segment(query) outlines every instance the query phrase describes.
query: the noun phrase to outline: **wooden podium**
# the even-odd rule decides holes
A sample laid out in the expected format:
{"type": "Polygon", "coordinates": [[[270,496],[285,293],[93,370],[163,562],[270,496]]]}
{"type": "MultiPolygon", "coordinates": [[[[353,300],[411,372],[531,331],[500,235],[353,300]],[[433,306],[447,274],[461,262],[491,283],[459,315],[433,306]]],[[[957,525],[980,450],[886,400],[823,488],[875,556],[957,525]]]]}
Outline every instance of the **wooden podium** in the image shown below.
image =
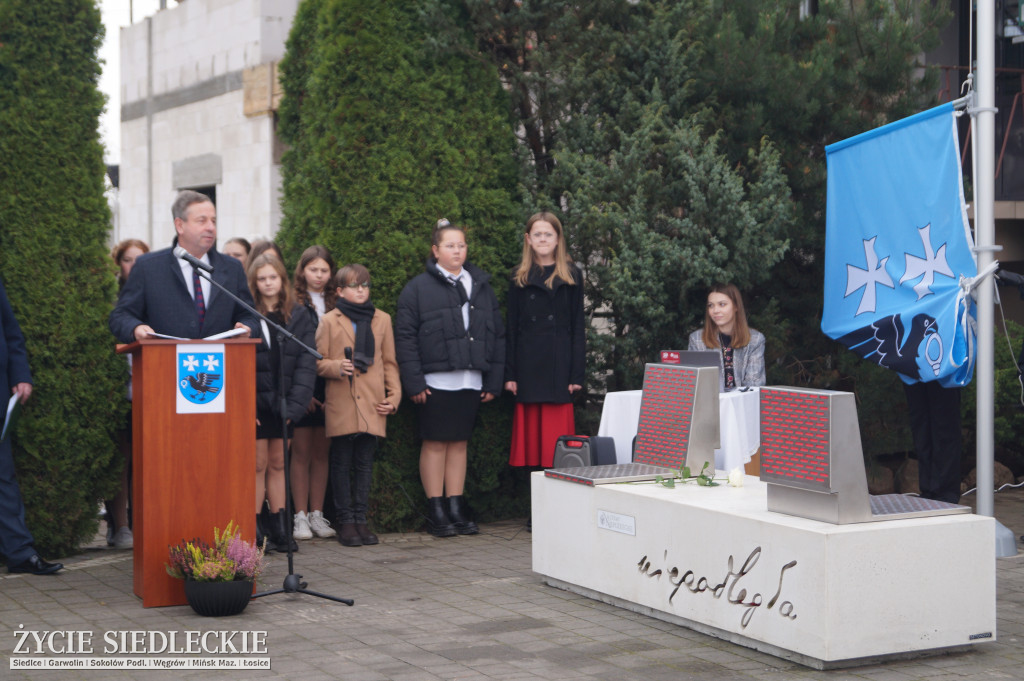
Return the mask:
{"type": "Polygon", "coordinates": [[[246,338],[211,341],[146,340],[118,347],[118,352],[132,354],[133,516],[134,555],[133,590],[146,607],[186,604],[183,582],[166,574],[169,546],[198,537],[212,544],[214,527],[222,528],[234,520],[247,542],[255,539],[255,352],[260,340],[246,338]],[[178,413],[177,402],[178,384],[177,345],[224,345],[224,360],[222,368],[224,412],[207,414],[178,413]]]}

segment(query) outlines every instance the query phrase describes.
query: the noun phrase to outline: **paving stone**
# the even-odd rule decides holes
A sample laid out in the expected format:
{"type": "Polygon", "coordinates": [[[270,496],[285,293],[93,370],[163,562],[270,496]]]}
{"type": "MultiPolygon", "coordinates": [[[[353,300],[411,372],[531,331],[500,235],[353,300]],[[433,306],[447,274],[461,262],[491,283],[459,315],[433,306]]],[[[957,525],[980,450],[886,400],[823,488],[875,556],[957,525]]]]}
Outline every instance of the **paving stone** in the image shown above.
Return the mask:
{"type": "MultiPolygon", "coordinates": [[[[15,644],[13,632],[20,623],[30,630],[90,630],[99,638],[103,632],[120,630],[173,631],[266,630],[272,669],[258,672],[259,679],[374,681],[494,680],[721,681],[949,681],[967,679],[1024,679],[1024,555],[997,560],[998,639],[961,653],[887,662],[822,673],[772,656],[548,586],[531,571],[531,539],[518,522],[483,525],[481,535],[443,540],[418,534],[381,535],[382,544],[351,551],[331,540],[303,541],[293,563],[313,591],[357,600],[354,608],[303,594],[281,594],[255,599],[241,616],[221,619],[198,618],[187,606],[144,609],[132,592],[132,553],[107,549],[101,534],[92,549],[64,561],[69,568],[54,577],[0,574],[0,614],[9,631],[0,633],[0,678],[40,680],[77,678],[64,671],[11,671],[9,660],[15,644]]],[[[217,679],[210,671],[112,670],[81,675],[87,679],[217,679]]],[[[996,514],[1007,527],[1024,528],[1024,490],[996,494],[996,514]]],[[[282,584],[288,568],[285,556],[274,555],[261,588],[273,589],[282,584]]],[[[249,678],[244,672],[226,678],[249,678]]]]}

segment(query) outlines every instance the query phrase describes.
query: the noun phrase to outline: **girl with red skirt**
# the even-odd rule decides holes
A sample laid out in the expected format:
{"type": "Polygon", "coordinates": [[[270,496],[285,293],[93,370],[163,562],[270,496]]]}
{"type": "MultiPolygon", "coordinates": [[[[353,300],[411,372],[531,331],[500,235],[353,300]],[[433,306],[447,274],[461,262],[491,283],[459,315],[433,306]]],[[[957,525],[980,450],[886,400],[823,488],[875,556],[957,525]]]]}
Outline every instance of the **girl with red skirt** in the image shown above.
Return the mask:
{"type": "Polygon", "coordinates": [[[585,366],[585,335],[582,273],[571,261],[561,223],[552,213],[542,212],[534,215],[527,221],[521,263],[513,274],[507,301],[507,314],[505,388],[517,397],[513,424],[510,465],[552,467],[555,446],[558,436],[575,433],[572,398],[583,387],[585,366]]]}

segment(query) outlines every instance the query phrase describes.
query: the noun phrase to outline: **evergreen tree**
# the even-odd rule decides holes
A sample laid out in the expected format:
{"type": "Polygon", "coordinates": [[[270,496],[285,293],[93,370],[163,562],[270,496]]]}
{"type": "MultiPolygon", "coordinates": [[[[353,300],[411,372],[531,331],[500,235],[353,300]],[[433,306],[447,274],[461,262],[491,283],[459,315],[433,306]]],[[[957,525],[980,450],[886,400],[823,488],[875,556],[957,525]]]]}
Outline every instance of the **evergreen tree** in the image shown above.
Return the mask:
{"type": "Polygon", "coordinates": [[[741,158],[745,148],[763,135],[771,139],[782,154],[787,180],[799,212],[786,234],[793,247],[749,301],[751,310],[773,310],[760,326],[768,337],[768,356],[776,359],[769,368],[769,382],[856,391],[866,453],[896,452],[911,446],[902,387],[896,374],[860,360],[819,331],[823,301],[826,171],[824,146],[933,106],[937,92],[935,73],[921,69],[917,57],[937,44],[939,30],[951,17],[943,3],[879,0],[854,3],[822,0],[817,16],[801,18],[797,0],[774,0],[751,12],[749,4],[738,0],[717,0],[699,28],[706,41],[707,67],[698,72],[698,90],[710,93],[711,128],[728,131],[722,148],[732,160],[741,158]]]}
{"type": "Polygon", "coordinates": [[[442,216],[469,227],[470,260],[496,275],[507,271],[517,250],[517,225],[520,215],[514,141],[506,101],[492,69],[458,55],[436,55],[423,44],[424,30],[414,3],[393,2],[371,7],[349,0],[307,0],[303,5],[291,39],[288,57],[282,68],[285,101],[282,105],[281,134],[292,147],[283,160],[283,222],[279,240],[294,253],[315,242],[328,246],[340,262],[364,262],[374,274],[374,301],[391,310],[403,285],[423,268],[433,223],[442,216]],[[299,57],[295,44],[309,41],[312,32],[314,45],[299,57]]]}
{"type": "Polygon", "coordinates": [[[127,362],[116,354],[105,322],[115,297],[114,269],[104,246],[111,218],[104,194],[104,167],[97,125],[104,101],[97,87],[101,67],[96,56],[103,34],[100,13],[93,0],[8,0],[0,4],[0,176],[0,271],[25,336],[34,380],[34,392],[16,432],[14,455],[29,526],[42,553],[64,554],[97,531],[97,501],[114,491],[121,465],[112,435],[125,418],[127,362]]]}
{"type": "MultiPolygon", "coordinates": [[[[423,271],[434,223],[440,216],[466,226],[470,261],[492,274],[498,295],[504,297],[506,275],[522,247],[518,232],[522,217],[515,138],[507,100],[493,67],[460,54],[440,54],[428,45],[420,4],[395,0],[369,5],[355,0],[306,0],[299,8],[282,68],[281,136],[291,145],[283,160],[283,224],[277,238],[291,261],[310,244],[323,243],[341,264],[360,261],[372,271],[374,305],[393,314],[399,292],[409,279],[423,271]]],[[[407,527],[419,519],[418,445],[413,436],[410,408],[389,419],[388,436],[374,482],[375,523],[386,528],[407,527]]],[[[469,445],[475,459],[466,493],[482,516],[492,515],[503,502],[501,495],[483,494],[513,484],[506,464],[510,425],[507,403],[484,405],[481,423],[469,445]]]]}
{"type": "Polygon", "coordinates": [[[655,50],[654,45],[667,44],[665,33],[678,34],[700,7],[671,3],[656,7],[619,41],[589,40],[594,50],[569,68],[569,79],[598,80],[604,84],[598,95],[571,104],[572,115],[562,124],[552,184],[563,197],[567,222],[572,226],[576,256],[586,263],[591,315],[600,320],[590,338],[592,377],[608,376],[607,389],[639,388],[645,363],[655,360],[659,350],[682,347],[690,331],[701,324],[707,287],[715,281],[731,281],[746,289],[761,282],[788,247],[783,236],[794,214],[777,152],[767,141],[757,141],[740,162],[730,160],[717,148],[726,131],[708,132],[701,113],[686,114],[688,84],[684,75],[699,65],[699,49],[655,50]],[[601,69],[584,68],[604,54],[601,69]],[[662,82],[669,84],[668,96],[663,95],[662,82]]]}
{"type": "MultiPolygon", "coordinates": [[[[559,164],[581,154],[589,169],[602,170],[624,142],[608,130],[641,130],[640,106],[631,115],[624,104],[630,98],[648,105],[657,89],[668,122],[698,127],[704,139],[713,140],[724,164],[745,171],[752,149],[757,154],[766,138],[778,156],[796,211],[779,233],[777,223],[768,223],[767,238],[788,240],[790,247],[783,257],[760,263],[766,276],[750,279],[728,267],[718,272],[744,286],[753,323],[768,336],[769,382],[853,390],[863,397],[861,419],[873,436],[864,442],[867,450],[890,451],[908,445],[899,380],[891,373],[853,358],[819,331],[822,301],[826,145],[928,107],[935,91],[933,74],[919,68],[918,55],[935,46],[939,30],[951,15],[943,4],[906,0],[820,0],[818,15],[801,17],[800,0],[596,0],[587,4],[563,0],[460,0],[432,0],[430,16],[439,44],[495,62],[510,93],[532,179],[527,181],[537,205],[561,207],[571,194],[593,193],[578,162],[558,180],[559,164]],[[583,119],[594,121],[584,148],[572,128],[583,119]],[[601,120],[598,111],[616,111],[617,118],[601,120]],[[466,27],[475,38],[462,38],[466,27]]],[[[567,228],[580,259],[614,269],[615,216],[608,214],[603,234],[569,218],[567,228]]],[[[699,318],[704,306],[704,284],[694,280],[692,291],[680,291],[679,327],[699,318]]],[[[588,277],[588,298],[597,305],[610,297],[600,282],[588,277]]],[[[630,325],[635,328],[665,320],[661,316],[630,325]]],[[[592,348],[608,344],[610,339],[595,337],[592,348]]],[[[735,245],[730,234],[719,246],[730,249],[735,245]]]]}

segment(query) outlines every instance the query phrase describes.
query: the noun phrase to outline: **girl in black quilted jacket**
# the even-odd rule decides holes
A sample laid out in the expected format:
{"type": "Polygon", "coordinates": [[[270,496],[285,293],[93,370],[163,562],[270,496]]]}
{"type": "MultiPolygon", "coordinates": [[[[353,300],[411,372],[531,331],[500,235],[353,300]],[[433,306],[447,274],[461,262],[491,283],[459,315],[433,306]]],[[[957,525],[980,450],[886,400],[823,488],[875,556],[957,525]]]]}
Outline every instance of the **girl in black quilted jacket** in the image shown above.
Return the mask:
{"type": "Polygon", "coordinates": [[[478,533],[478,527],[471,519],[463,498],[467,461],[467,445],[480,403],[492,400],[502,389],[505,343],[501,314],[488,274],[467,262],[466,230],[443,219],[433,228],[432,257],[427,260],[425,271],[411,280],[400,294],[396,317],[396,353],[404,390],[418,406],[419,432],[423,440],[420,455],[420,475],[428,501],[428,532],[439,537],[478,533]]]}

